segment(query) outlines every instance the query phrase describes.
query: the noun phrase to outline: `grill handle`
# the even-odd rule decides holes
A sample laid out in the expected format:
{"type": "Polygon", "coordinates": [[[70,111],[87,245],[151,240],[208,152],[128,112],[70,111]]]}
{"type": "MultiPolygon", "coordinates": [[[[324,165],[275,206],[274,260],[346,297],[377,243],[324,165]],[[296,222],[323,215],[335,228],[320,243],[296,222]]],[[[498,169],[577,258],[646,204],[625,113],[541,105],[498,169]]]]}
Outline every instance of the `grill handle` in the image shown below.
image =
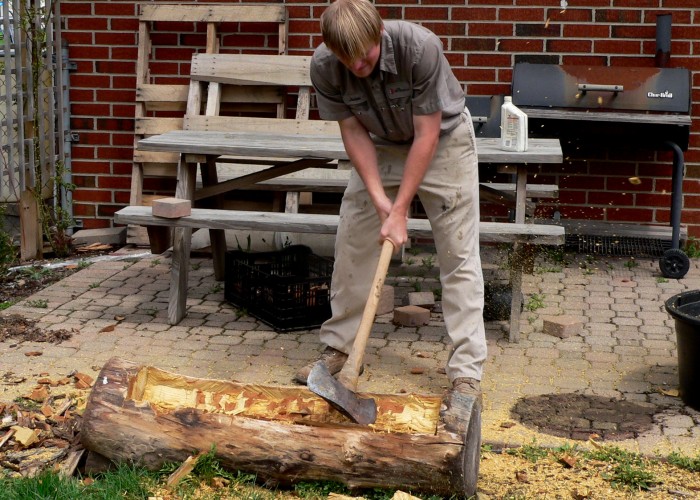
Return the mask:
{"type": "Polygon", "coordinates": [[[577,89],[584,94],[588,91],[608,92],[612,92],[616,94],[624,92],[624,86],[622,85],[588,84],[590,83],[577,83],[577,89]]]}

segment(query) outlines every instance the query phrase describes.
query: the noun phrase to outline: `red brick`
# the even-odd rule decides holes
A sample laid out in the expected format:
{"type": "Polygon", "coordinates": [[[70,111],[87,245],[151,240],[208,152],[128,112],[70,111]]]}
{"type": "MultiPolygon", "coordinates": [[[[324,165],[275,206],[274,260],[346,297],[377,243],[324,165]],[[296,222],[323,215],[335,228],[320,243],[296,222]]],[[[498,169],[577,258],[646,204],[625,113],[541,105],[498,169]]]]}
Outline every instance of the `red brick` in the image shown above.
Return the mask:
{"type": "Polygon", "coordinates": [[[626,54],[639,54],[641,50],[641,45],[639,41],[625,40],[594,40],[594,53],[626,54]]]}
{"type": "Polygon", "coordinates": [[[547,52],[565,53],[568,52],[590,52],[592,47],[592,41],[588,40],[563,40],[559,39],[557,40],[546,40],[545,47],[547,52]]]}
{"type": "Polygon", "coordinates": [[[66,19],[67,29],[72,31],[75,30],[104,31],[108,29],[108,21],[106,18],[96,17],[71,17],[66,19]]]}
{"type": "Polygon", "coordinates": [[[111,191],[93,190],[89,190],[85,189],[83,190],[76,190],[73,194],[73,199],[78,202],[111,202],[111,191]]]}
{"type": "Polygon", "coordinates": [[[497,10],[493,8],[475,8],[470,6],[465,8],[461,7],[453,7],[450,12],[451,12],[451,20],[478,21],[495,21],[497,18],[497,10]]]}
{"type": "Polygon", "coordinates": [[[499,9],[498,16],[498,21],[540,21],[544,24],[546,19],[544,9],[540,8],[505,8],[499,9]]]}
{"type": "Polygon", "coordinates": [[[607,220],[612,221],[635,222],[647,222],[653,219],[653,210],[641,208],[625,208],[609,207],[607,210],[607,220]]]}
{"type": "Polygon", "coordinates": [[[494,36],[505,37],[513,36],[513,26],[507,24],[497,23],[471,23],[468,27],[468,36],[486,37],[490,37],[494,36]]]}
{"type": "Polygon", "coordinates": [[[538,53],[543,51],[544,43],[542,39],[534,39],[520,38],[518,39],[504,39],[499,41],[498,48],[498,52],[519,52],[538,53]]]}
{"type": "Polygon", "coordinates": [[[602,23],[620,24],[621,23],[640,23],[642,10],[630,9],[596,9],[595,14],[595,22],[602,23]]]}

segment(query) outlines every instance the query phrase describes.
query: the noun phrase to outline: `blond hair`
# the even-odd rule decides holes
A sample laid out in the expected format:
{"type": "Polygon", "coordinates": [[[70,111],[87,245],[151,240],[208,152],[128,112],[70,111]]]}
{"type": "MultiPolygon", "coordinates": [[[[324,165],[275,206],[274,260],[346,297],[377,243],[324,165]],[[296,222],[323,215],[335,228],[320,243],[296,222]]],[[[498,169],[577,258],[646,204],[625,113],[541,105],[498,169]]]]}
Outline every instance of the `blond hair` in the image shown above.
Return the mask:
{"type": "Polygon", "coordinates": [[[326,45],[338,58],[350,61],[354,61],[364,56],[368,48],[380,42],[383,24],[380,16],[373,4],[367,0],[335,0],[324,12],[321,16],[321,32],[326,45]]]}

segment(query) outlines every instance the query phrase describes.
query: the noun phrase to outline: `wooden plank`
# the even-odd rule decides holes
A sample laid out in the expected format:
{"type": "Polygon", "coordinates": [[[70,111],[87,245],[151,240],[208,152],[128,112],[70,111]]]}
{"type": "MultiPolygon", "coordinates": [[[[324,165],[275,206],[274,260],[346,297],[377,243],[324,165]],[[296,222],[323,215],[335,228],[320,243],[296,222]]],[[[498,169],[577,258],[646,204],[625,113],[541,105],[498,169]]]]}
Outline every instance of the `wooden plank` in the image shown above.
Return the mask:
{"type": "MultiPolygon", "coordinates": [[[[194,154],[245,156],[327,158],[348,159],[341,138],[337,136],[329,136],[298,134],[261,134],[184,130],[168,132],[168,133],[140,140],[138,144],[139,149],[145,151],[173,151],[194,154]]],[[[564,160],[558,139],[530,139],[529,149],[524,152],[503,151],[500,147],[500,140],[496,138],[476,138],[479,163],[560,163],[564,160]]]]}
{"type": "Polygon", "coordinates": [[[306,135],[327,135],[339,138],[339,128],[337,122],[332,121],[314,120],[281,119],[271,118],[243,117],[217,116],[213,117],[199,116],[185,116],[183,123],[183,130],[196,130],[206,132],[261,132],[306,135]]]}
{"type": "Polygon", "coordinates": [[[182,103],[186,102],[189,85],[185,84],[180,85],[174,84],[169,85],[165,84],[157,84],[139,83],[136,87],[136,102],[143,102],[154,103],[158,102],[167,103],[182,103]]]}
{"type": "Polygon", "coordinates": [[[206,186],[195,192],[195,200],[203,199],[208,197],[222,194],[235,189],[242,189],[257,182],[273,178],[279,175],[283,175],[299,171],[309,167],[316,167],[328,160],[301,159],[296,161],[283,163],[273,166],[269,168],[222,182],[210,186],[206,186]]]}
{"type": "Polygon", "coordinates": [[[181,130],[183,127],[183,119],[180,117],[173,118],[169,117],[139,117],[134,120],[134,133],[143,136],[157,135],[174,130],[181,130]]]}
{"type": "MultiPolygon", "coordinates": [[[[193,208],[190,216],[177,219],[169,219],[154,217],[150,207],[129,206],[115,212],[115,223],[126,224],[155,225],[194,228],[234,229],[278,231],[326,234],[336,234],[339,219],[338,215],[312,214],[296,214],[269,212],[233,211],[193,208]]],[[[482,242],[511,242],[520,241],[546,245],[560,245],[564,243],[565,230],[561,226],[542,224],[522,224],[491,222],[480,222],[480,236],[482,242]]],[[[432,238],[429,221],[425,219],[409,219],[408,231],[411,236],[432,238]]]]}
{"type": "Polygon", "coordinates": [[[20,237],[20,257],[21,261],[36,259],[42,257],[42,232],[39,217],[39,207],[35,196],[29,190],[23,190],[20,195],[20,212],[19,210],[21,232],[20,237]]]}
{"type": "Polygon", "coordinates": [[[192,80],[203,80],[235,85],[250,85],[311,86],[310,73],[310,56],[273,55],[229,54],[195,54],[192,59],[190,76],[192,80]]]}
{"type": "Polygon", "coordinates": [[[179,154],[175,152],[165,152],[147,151],[143,151],[138,148],[134,150],[133,159],[134,163],[176,163],[179,159],[179,154]]]}
{"type": "Polygon", "coordinates": [[[181,21],[198,22],[245,22],[268,23],[278,23],[285,22],[287,18],[285,5],[217,5],[213,4],[185,5],[181,3],[161,4],[141,4],[140,21],[168,21],[177,22],[181,21]]]}

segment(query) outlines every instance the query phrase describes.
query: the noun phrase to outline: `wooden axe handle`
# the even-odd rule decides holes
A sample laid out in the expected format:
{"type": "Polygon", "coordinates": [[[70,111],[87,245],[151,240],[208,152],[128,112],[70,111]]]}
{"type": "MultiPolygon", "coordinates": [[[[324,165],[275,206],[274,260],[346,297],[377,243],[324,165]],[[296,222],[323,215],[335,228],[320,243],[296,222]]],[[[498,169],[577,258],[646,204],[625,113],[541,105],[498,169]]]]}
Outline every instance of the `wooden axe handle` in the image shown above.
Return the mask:
{"type": "Polygon", "coordinates": [[[356,391],[359,375],[367,343],[375,317],[382,289],[386,276],[394,249],[393,243],[389,240],[384,240],[381,251],[380,257],[370,291],[351,351],[345,363],[338,376],[338,380],[348,389],[354,392],[356,391]]]}

